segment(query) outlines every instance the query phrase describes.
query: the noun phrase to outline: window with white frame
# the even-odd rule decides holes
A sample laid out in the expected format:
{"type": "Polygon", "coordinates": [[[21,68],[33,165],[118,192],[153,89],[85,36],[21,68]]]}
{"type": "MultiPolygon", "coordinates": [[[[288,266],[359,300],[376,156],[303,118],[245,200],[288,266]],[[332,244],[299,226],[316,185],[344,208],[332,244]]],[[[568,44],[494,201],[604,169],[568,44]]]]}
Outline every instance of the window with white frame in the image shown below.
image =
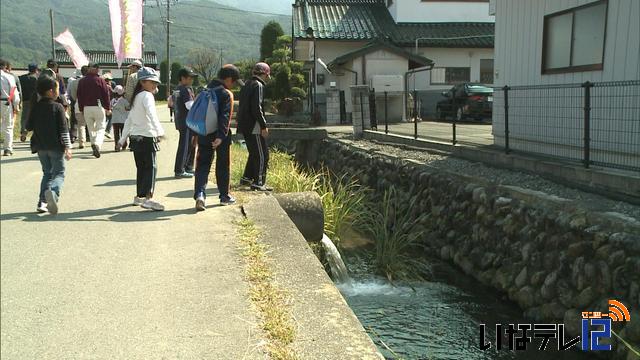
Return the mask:
{"type": "Polygon", "coordinates": [[[601,70],[603,66],[607,11],[607,0],[601,0],[586,5],[545,16],[544,23],[544,31],[542,67],[542,74],[548,74],[582,71],[601,70]]]}
{"type": "Polygon", "coordinates": [[[449,85],[461,83],[466,82],[470,82],[470,67],[442,67],[440,68],[433,68],[431,71],[431,85],[449,85]]]}

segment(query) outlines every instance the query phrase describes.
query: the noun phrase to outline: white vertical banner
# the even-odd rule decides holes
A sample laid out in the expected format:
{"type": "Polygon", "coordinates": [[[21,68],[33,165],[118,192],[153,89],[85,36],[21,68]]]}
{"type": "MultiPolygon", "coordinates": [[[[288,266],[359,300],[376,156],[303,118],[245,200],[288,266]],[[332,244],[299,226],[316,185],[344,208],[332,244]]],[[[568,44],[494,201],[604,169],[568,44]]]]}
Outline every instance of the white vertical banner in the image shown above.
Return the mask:
{"type": "Polygon", "coordinates": [[[142,59],[142,30],[143,4],[142,0],[109,0],[109,5],[112,33],[112,42],[119,68],[126,58],[142,59]]]}

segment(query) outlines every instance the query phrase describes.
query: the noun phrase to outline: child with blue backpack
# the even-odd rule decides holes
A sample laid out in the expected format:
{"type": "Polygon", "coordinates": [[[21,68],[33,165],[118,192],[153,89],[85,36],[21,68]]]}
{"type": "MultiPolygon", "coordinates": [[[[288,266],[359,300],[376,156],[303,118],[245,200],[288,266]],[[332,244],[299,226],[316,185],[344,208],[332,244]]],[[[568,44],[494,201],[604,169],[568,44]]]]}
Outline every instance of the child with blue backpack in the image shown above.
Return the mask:
{"type": "MultiPolygon", "coordinates": [[[[197,211],[204,211],[206,207],[206,188],[210,171],[215,155],[217,155],[216,166],[216,180],[219,191],[220,205],[233,205],[236,201],[230,193],[230,151],[231,139],[229,131],[231,119],[233,112],[233,93],[229,90],[237,84],[242,86],[239,69],[235,65],[227,64],[221,68],[216,79],[209,84],[207,91],[211,91],[217,100],[217,127],[210,133],[206,135],[198,134],[198,144],[194,191],[195,206],[197,211]]],[[[191,116],[197,103],[189,114],[191,116]]]]}

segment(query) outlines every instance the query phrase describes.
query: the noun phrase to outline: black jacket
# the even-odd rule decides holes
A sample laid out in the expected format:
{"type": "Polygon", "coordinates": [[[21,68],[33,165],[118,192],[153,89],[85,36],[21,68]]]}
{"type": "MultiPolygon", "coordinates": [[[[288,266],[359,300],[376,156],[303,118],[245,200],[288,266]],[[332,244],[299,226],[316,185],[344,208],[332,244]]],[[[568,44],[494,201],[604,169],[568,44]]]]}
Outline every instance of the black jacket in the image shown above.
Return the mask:
{"type": "Polygon", "coordinates": [[[69,133],[64,107],[59,103],[49,98],[42,98],[33,105],[26,125],[25,126],[28,131],[33,131],[31,139],[31,148],[34,153],[40,150],[50,150],[63,151],[68,146],[70,146],[69,133]]]}
{"type": "Polygon", "coordinates": [[[237,120],[238,131],[244,135],[251,135],[257,121],[261,129],[267,129],[264,107],[264,88],[265,84],[259,77],[254,77],[250,80],[249,80],[241,90],[239,97],[238,119],[237,120]]]}
{"type": "Polygon", "coordinates": [[[30,73],[20,76],[19,79],[21,85],[22,91],[21,95],[23,103],[30,101],[32,96],[36,95],[37,77],[35,74],[30,73]]]}

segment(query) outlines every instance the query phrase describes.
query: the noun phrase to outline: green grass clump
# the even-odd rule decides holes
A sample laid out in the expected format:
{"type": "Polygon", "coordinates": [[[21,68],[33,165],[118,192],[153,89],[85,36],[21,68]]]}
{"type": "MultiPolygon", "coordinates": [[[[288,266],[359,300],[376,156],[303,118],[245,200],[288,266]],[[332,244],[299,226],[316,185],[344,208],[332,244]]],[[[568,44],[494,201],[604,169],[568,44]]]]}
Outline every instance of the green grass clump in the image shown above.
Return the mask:
{"type": "MultiPolygon", "coordinates": [[[[315,170],[306,170],[301,168],[290,155],[279,151],[271,150],[270,155],[269,167],[267,177],[268,184],[273,187],[276,193],[288,193],[313,191],[318,193],[321,197],[325,216],[324,232],[338,245],[342,234],[346,226],[354,222],[359,214],[364,208],[366,197],[365,189],[359,185],[353,177],[344,176],[338,177],[332,174],[327,169],[315,170]]],[[[248,151],[238,144],[234,144],[231,151],[232,163],[231,175],[232,183],[237,187],[243,174],[248,155],[248,151]]]]}
{"type": "Polygon", "coordinates": [[[375,240],[376,248],[375,265],[378,271],[391,281],[398,280],[407,280],[422,279],[424,274],[428,272],[428,268],[425,262],[409,255],[410,250],[419,247],[421,238],[425,235],[423,231],[415,231],[416,225],[423,221],[427,214],[415,216],[412,211],[415,207],[415,199],[408,204],[403,204],[403,200],[398,197],[396,189],[392,187],[384,193],[381,209],[375,204],[370,204],[360,218],[359,227],[364,230],[365,234],[375,240]]]}

